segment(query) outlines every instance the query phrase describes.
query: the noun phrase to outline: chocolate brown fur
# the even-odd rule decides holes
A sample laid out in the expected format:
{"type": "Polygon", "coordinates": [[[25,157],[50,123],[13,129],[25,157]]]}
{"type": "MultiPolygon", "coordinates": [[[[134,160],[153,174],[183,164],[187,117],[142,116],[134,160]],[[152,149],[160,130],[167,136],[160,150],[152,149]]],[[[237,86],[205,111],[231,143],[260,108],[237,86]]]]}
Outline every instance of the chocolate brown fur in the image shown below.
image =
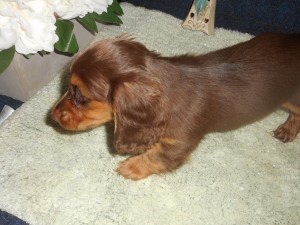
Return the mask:
{"type": "Polygon", "coordinates": [[[204,136],[210,132],[232,130],[261,119],[282,106],[290,111],[290,118],[274,132],[275,137],[284,142],[292,141],[300,130],[300,35],[266,34],[227,48],[199,56],[185,55],[173,57],[163,57],[149,50],[143,45],[127,37],[122,37],[100,41],[81,54],[73,63],[71,70],[72,75],[70,90],[53,109],[53,118],[67,129],[80,130],[98,126],[107,121],[114,120],[115,124],[115,146],[117,153],[128,154],[134,155],[121,163],[117,171],[126,178],[137,180],[151,175],[173,170],[182,165],[204,136]],[[74,90],[81,93],[74,94],[74,90]]]}

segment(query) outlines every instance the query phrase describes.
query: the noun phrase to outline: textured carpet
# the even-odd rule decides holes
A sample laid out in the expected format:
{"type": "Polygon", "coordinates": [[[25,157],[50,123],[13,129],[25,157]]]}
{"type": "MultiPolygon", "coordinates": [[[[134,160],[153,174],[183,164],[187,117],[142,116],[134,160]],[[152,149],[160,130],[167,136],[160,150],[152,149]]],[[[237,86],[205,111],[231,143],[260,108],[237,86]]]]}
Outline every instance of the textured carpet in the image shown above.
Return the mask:
{"type": "MultiPolygon", "coordinates": [[[[283,144],[272,137],[272,131],[287,118],[287,113],[278,111],[261,121],[232,132],[210,134],[202,142],[192,156],[188,163],[173,173],[160,176],[152,176],[148,179],[137,182],[125,180],[113,171],[124,157],[112,155],[113,126],[109,125],[81,133],[69,133],[62,130],[49,120],[49,110],[66,88],[68,75],[62,72],[48,85],[16,111],[0,128],[0,208],[24,220],[30,224],[36,225],[127,224],[139,225],[144,224],[170,225],[195,224],[215,225],[222,224],[273,224],[297,224],[300,220],[300,137],[293,143],[283,144]]],[[[122,26],[103,26],[96,39],[116,36],[123,33],[130,33],[153,50],[160,52],[164,55],[172,55],[186,53],[203,53],[250,39],[249,35],[217,28],[215,36],[208,36],[202,33],[182,29],[180,25],[181,21],[163,13],[135,7],[123,3],[125,14],[122,26]]]]}

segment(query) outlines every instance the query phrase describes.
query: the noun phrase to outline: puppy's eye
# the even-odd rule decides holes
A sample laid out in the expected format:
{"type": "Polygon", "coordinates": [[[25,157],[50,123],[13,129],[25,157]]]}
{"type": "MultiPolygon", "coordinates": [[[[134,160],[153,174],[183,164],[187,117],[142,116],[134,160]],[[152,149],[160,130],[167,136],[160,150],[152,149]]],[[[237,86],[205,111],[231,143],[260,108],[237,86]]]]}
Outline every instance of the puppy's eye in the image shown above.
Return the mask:
{"type": "Polygon", "coordinates": [[[72,99],[75,105],[79,107],[88,104],[91,100],[82,95],[79,88],[76,86],[73,87],[72,99]]]}

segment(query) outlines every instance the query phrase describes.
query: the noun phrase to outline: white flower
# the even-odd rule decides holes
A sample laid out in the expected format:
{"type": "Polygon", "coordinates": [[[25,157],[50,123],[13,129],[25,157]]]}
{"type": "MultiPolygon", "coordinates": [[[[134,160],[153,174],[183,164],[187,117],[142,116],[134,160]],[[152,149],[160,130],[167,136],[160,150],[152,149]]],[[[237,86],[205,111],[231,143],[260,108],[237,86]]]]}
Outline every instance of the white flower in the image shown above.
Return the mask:
{"type": "Polygon", "coordinates": [[[107,7],[112,4],[113,0],[101,0],[103,1],[97,0],[86,0],[86,4],[89,9],[88,12],[95,12],[99,14],[103,13],[101,12],[105,12],[107,11],[107,7]]]}
{"type": "Polygon", "coordinates": [[[1,11],[5,12],[8,9],[9,5],[7,2],[0,1],[0,51],[7,49],[13,46],[15,43],[17,39],[17,23],[16,19],[10,19],[9,17],[3,16],[2,15],[1,11]]]}
{"type": "Polygon", "coordinates": [[[17,24],[16,20],[10,20],[6,17],[4,17],[0,15],[0,51],[7,49],[11,47],[16,43],[17,39],[17,29],[16,31],[17,24]]]}
{"type": "MultiPolygon", "coordinates": [[[[14,30],[16,39],[15,43],[16,51],[22,54],[26,54],[35,53],[39,51],[44,50],[50,52],[54,50],[54,43],[58,41],[58,37],[55,33],[56,28],[55,23],[56,20],[54,14],[53,8],[49,7],[46,1],[36,0],[27,0],[6,1],[0,0],[0,25],[3,21],[7,21],[10,25],[10,33],[11,37],[14,30]]],[[[5,27],[1,27],[0,40],[4,39],[8,34],[1,36],[6,32],[5,27]]],[[[11,42],[5,44],[7,48],[7,46],[11,45],[11,42]]]]}
{"type": "Polygon", "coordinates": [[[50,5],[51,4],[52,4],[54,8],[55,13],[60,17],[64,19],[72,19],[78,17],[83,17],[88,13],[95,12],[99,14],[100,14],[107,11],[107,7],[111,4],[112,4],[113,0],[48,0],[50,5]]]}
{"type": "Polygon", "coordinates": [[[59,16],[63,19],[72,19],[78,17],[83,17],[88,13],[95,12],[99,14],[107,10],[107,8],[114,0],[0,0],[0,51],[7,49],[14,45],[16,46],[16,51],[22,54],[26,54],[35,53],[42,50],[50,52],[54,51],[54,44],[58,41],[58,37],[55,32],[56,28],[55,24],[56,20],[55,16],[59,16]]]}

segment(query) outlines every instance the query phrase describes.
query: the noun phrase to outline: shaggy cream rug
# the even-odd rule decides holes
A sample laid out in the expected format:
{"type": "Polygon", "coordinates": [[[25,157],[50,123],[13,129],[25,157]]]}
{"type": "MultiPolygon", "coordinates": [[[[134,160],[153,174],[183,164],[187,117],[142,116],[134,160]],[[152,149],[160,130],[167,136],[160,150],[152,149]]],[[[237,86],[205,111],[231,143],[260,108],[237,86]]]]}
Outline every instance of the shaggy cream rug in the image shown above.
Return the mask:
{"type": "MultiPolygon", "coordinates": [[[[278,111],[261,121],[232,132],[211,134],[206,137],[193,154],[189,162],[174,173],[160,176],[152,176],[148,179],[136,182],[123,179],[114,170],[123,157],[110,154],[113,135],[111,124],[87,132],[77,133],[67,133],[58,128],[49,118],[50,109],[66,88],[68,76],[61,73],[29,101],[19,108],[0,128],[0,208],[21,218],[33,225],[77,225],[88,224],[177,225],[201,224],[205,225],[256,224],[300,224],[300,137],[293,143],[284,144],[272,137],[272,131],[287,118],[287,113],[278,111]]],[[[217,28],[215,36],[208,36],[201,33],[182,29],[180,25],[181,21],[163,13],[135,7],[128,4],[123,4],[125,13],[122,26],[103,26],[96,39],[112,37],[125,33],[131,34],[151,49],[160,52],[164,55],[172,55],[186,53],[204,53],[250,39],[249,35],[217,28]]]]}

